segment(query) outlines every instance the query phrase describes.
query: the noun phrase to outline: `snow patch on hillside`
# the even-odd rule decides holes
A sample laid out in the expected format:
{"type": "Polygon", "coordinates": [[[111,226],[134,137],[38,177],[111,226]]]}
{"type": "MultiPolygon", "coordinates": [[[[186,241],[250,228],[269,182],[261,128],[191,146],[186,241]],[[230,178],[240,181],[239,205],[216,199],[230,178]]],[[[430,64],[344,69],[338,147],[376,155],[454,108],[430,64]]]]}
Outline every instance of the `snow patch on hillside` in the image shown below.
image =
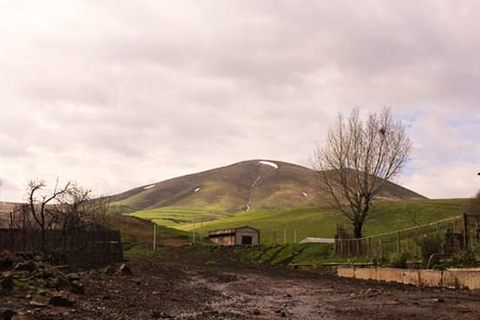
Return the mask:
{"type": "Polygon", "coordinates": [[[146,186],[145,185],[144,190],[147,190],[155,187],[155,185],[148,185],[150,186],[146,186]]]}
{"type": "Polygon", "coordinates": [[[198,187],[193,191],[196,193],[200,191],[201,190],[200,187],[198,187]]]}
{"type": "Polygon", "coordinates": [[[275,162],[265,161],[259,161],[260,164],[267,165],[272,167],[276,169],[278,169],[278,164],[274,163],[275,162]]]}

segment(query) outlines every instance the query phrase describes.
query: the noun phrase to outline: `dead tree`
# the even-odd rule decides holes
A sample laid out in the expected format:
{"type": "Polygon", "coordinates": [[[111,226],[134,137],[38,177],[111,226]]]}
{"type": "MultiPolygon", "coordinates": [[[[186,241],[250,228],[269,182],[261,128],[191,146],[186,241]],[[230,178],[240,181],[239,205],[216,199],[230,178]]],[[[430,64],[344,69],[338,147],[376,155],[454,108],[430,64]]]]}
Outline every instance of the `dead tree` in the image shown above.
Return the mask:
{"type": "Polygon", "coordinates": [[[41,194],[46,185],[43,181],[32,181],[29,183],[28,194],[28,204],[34,221],[40,229],[41,235],[41,248],[42,252],[46,251],[46,231],[51,228],[55,221],[56,216],[53,214],[51,205],[57,202],[59,198],[71,191],[71,182],[67,182],[64,187],[59,187],[59,181],[57,180],[54,188],[51,193],[41,194]]]}
{"type": "Polygon", "coordinates": [[[355,238],[362,238],[362,228],[374,201],[385,188],[388,182],[398,173],[407,159],[411,149],[411,143],[405,133],[404,127],[400,121],[396,122],[392,119],[389,109],[385,108],[380,114],[372,113],[364,122],[360,119],[358,109],[355,109],[346,120],[340,113],[334,126],[329,130],[326,145],[322,148],[318,147],[315,151],[314,164],[321,178],[320,187],[325,200],[334,208],[343,214],[352,224],[355,238]]]}
{"type": "Polygon", "coordinates": [[[92,206],[89,204],[91,191],[82,188],[73,183],[69,190],[58,198],[59,204],[54,207],[53,211],[55,214],[57,223],[61,228],[61,240],[64,251],[66,248],[66,242],[69,234],[70,234],[74,231],[85,230],[92,226],[94,213],[92,210],[92,206]]]}

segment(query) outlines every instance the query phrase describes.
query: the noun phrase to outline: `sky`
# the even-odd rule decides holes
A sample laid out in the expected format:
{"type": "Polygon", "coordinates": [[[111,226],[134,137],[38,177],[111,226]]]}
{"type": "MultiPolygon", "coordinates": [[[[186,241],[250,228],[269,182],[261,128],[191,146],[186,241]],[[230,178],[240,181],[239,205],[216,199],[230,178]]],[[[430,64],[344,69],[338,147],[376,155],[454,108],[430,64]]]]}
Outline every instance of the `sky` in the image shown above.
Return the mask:
{"type": "Polygon", "coordinates": [[[48,1],[0,0],[0,177],[2,181],[0,201],[21,201],[25,199],[28,181],[41,178],[51,185],[58,178],[62,181],[72,180],[99,195],[113,194],[167,179],[251,159],[279,160],[311,167],[315,148],[323,143],[328,130],[340,112],[347,114],[357,106],[363,115],[390,107],[395,118],[402,121],[413,144],[411,156],[396,182],[430,198],[472,197],[480,188],[480,62],[478,56],[480,49],[480,1],[396,1],[282,1],[278,0],[156,1],[48,1]]]}

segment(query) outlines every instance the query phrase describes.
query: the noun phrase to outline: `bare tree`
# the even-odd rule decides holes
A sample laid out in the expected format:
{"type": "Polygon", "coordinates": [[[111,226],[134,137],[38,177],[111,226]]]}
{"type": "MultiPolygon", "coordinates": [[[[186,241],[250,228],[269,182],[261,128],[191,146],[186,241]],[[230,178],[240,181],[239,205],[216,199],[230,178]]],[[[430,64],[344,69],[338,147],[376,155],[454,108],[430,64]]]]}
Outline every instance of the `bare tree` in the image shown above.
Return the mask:
{"type": "Polygon", "coordinates": [[[80,187],[74,183],[70,183],[68,191],[60,195],[57,199],[58,204],[53,209],[55,219],[61,230],[61,237],[64,251],[66,248],[66,241],[69,233],[74,229],[78,230],[82,229],[85,230],[92,223],[95,212],[92,211],[92,206],[89,205],[91,191],[80,187]]]}
{"type": "Polygon", "coordinates": [[[480,215],[480,191],[478,191],[476,195],[468,201],[468,203],[464,206],[464,210],[468,213],[478,215],[480,215]]]}
{"type": "Polygon", "coordinates": [[[411,149],[411,142],[407,136],[402,123],[393,121],[389,108],[384,108],[381,113],[371,113],[365,121],[360,120],[358,108],[354,110],[346,120],[340,113],[335,124],[329,131],[326,144],[323,148],[318,147],[315,151],[314,165],[321,177],[321,187],[326,195],[325,199],[331,206],[343,214],[352,224],[355,238],[361,238],[363,226],[374,201],[385,188],[386,182],[390,180],[398,173],[408,157],[411,149]]]}
{"type": "Polygon", "coordinates": [[[71,182],[67,182],[64,187],[59,187],[59,181],[58,178],[52,193],[42,194],[42,192],[46,185],[45,185],[44,181],[30,181],[28,189],[28,203],[33,219],[40,229],[41,233],[41,248],[44,253],[46,249],[46,233],[48,229],[50,229],[55,222],[56,216],[53,212],[51,205],[58,201],[63,196],[71,191],[71,182]]]}

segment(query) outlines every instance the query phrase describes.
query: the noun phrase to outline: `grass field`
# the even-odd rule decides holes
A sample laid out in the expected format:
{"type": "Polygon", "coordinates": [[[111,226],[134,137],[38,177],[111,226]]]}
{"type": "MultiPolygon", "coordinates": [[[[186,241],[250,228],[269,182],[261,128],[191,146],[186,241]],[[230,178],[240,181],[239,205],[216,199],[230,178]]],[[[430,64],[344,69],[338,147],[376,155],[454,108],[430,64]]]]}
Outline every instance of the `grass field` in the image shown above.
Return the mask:
{"type": "MultiPolygon", "coordinates": [[[[333,238],[337,223],[349,223],[341,215],[327,208],[278,209],[253,212],[242,212],[228,216],[199,209],[164,208],[137,212],[131,214],[141,218],[152,220],[160,225],[192,232],[193,228],[193,221],[195,220],[195,232],[198,237],[206,237],[210,230],[242,226],[247,225],[261,230],[262,243],[284,243],[285,234],[287,243],[298,242],[306,237],[320,237],[333,238]]],[[[402,201],[398,200],[380,201],[375,205],[370,214],[369,219],[364,226],[364,235],[372,235],[406,228],[421,224],[438,221],[452,216],[461,215],[463,206],[469,199],[444,199],[440,200],[412,200],[402,201]]]]}
{"type": "Polygon", "coordinates": [[[163,208],[148,210],[144,210],[131,213],[130,215],[143,219],[152,221],[160,225],[172,228],[183,229],[188,229],[188,226],[193,225],[194,222],[200,225],[205,222],[220,219],[229,215],[205,209],[172,208],[167,208],[163,208]]]}

